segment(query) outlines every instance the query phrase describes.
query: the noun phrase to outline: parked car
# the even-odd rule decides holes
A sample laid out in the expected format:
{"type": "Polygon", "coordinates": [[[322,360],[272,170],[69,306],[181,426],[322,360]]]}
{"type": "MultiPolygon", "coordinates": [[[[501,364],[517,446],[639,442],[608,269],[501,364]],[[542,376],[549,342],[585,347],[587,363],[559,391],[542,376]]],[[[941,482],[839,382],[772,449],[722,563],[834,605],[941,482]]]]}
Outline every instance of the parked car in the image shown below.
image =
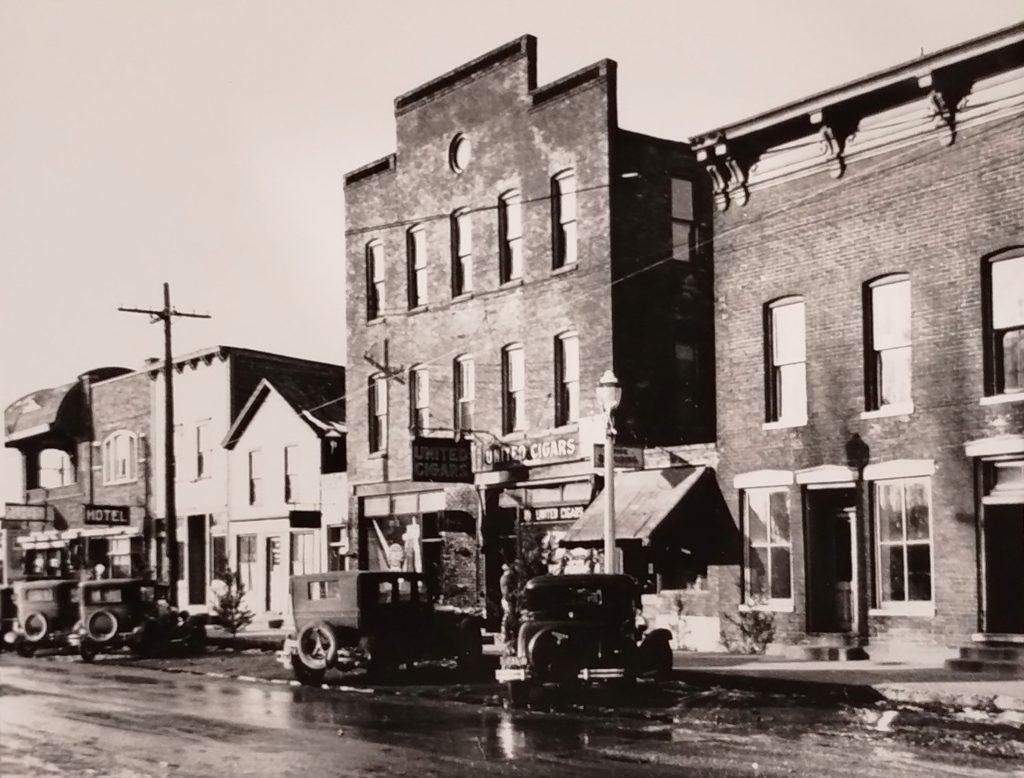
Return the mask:
{"type": "Polygon", "coordinates": [[[519,697],[526,682],[567,682],[617,679],[632,680],[639,676],[666,677],[672,667],[671,634],[665,629],[648,630],[639,609],[640,591],[634,579],[625,575],[597,574],[542,575],[529,580],[524,588],[515,656],[504,658],[496,676],[498,681],[512,684],[509,690],[519,697]]]}
{"type": "Polygon", "coordinates": [[[38,579],[13,582],[11,594],[16,615],[16,620],[4,640],[12,644],[21,656],[32,656],[39,648],[60,648],[67,645],[79,616],[79,584],[78,580],[58,579],[38,579]]]}
{"type": "Polygon", "coordinates": [[[13,647],[16,635],[15,630],[17,623],[17,608],[14,598],[14,590],[13,585],[2,585],[0,589],[0,651],[13,647]]]}
{"type": "Polygon", "coordinates": [[[477,668],[482,656],[481,618],[471,612],[437,605],[423,574],[408,572],[337,571],[317,574],[292,576],[290,584],[296,632],[289,636],[278,656],[280,662],[293,670],[296,679],[304,684],[319,684],[329,668],[337,667],[341,653],[365,660],[371,672],[380,673],[417,660],[449,658],[457,659],[460,669],[477,668]]]}
{"type": "Polygon", "coordinates": [[[82,582],[81,586],[80,623],[72,642],[77,644],[81,658],[89,663],[98,654],[126,647],[141,656],[151,656],[177,649],[198,652],[204,650],[206,642],[205,616],[190,616],[187,612],[178,611],[167,604],[167,586],[149,580],[131,579],[113,579],[82,582]]]}

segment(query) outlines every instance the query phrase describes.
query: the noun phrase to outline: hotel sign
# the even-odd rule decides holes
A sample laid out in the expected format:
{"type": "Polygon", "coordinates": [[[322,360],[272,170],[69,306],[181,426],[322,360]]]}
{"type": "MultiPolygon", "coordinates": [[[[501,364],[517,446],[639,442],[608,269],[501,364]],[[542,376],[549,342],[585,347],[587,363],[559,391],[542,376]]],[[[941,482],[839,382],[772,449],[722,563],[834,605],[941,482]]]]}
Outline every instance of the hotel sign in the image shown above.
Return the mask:
{"type": "Polygon", "coordinates": [[[581,456],[578,433],[574,431],[569,433],[554,434],[503,443],[499,442],[478,444],[479,450],[479,470],[500,470],[518,465],[531,466],[539,464],[579,460],[581,456]]]}
{"type": "Polygon", "coordinates": [[[5,503],[5,516],[0,518],[3,518],[6,523],[15,522],[45,522],[47,518],[47,507],[44,505],[29,505],[23,504],[5,503]]]}
{"type": "Polygon", "coordinates": [[[126,506],[114,506],[89,505],[85,506],[84,521],[85,525],[126,526],[130,524],[130,508],[126,506]]]}
{"type": "Polygon", "coordinates": [[[457,441],[440,438],[414,438],[412,444],[412,477],[413,481],[448,483],[473,483],[473,474],[470,444],[469,440],[457,441]]]}

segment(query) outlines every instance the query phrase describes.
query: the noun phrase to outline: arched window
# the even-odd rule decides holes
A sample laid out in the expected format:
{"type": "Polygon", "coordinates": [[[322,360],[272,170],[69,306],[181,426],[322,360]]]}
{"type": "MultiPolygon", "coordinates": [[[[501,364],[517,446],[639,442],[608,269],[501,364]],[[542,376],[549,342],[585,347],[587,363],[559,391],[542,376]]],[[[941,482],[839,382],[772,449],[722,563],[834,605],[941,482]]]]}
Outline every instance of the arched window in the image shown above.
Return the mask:
{"type": "Polygon", "coordinates": [[[407,250],[408,304],[410,309],[424,305],[428,302],[426,233],[424,225],[416,225],[409,229],[406,240],[407,250]]]}
{"type": "Polygon", "coordinates": [[[105,484],[133,481],[137,478],[137,436],[129,431],[118,431],[108,436],[103,443],[103,471],[105,484]]]}
{"type": "Polygon", "coordinates": [[[499,259],[500,283],[507,283],[522,277],[522,195],[517,191],[513,190],[502,195],[499,199],[498,215],[499,219],[499,259]]]}
{"type": "Polygon", "coordinates": [[[414,436],[421,435],[429,431],[430,425],[429,392],[429,375],[428,368],[424,366],[417,366],[409,370],[410,412],[410,428],[414,436]]]}
{"type": "Polygon", "coordinates": [[[504,434],[526,430],[525,400],[525,367],[524,350],[522,344],[515,343],[505,346],[502,350],[502,359],[503,417],[502,430],[504,434]]]}
{"type": "Polygon", "coordinates": [[[461,355],[453,361],[454,422],[453,426],[457,434],[470,431],[473,427],[473,416],[475,393],[475,371],[473,358],[468,355],[461,355]]]}
{"type": "Polygon", "coordinates": [[[556,336],[555,345],[555,426],[561,426],[578,421],[579,415],[579,338],[576,332],[567,332],[556,336]]]}
{"type": "Polygon", "coordinates": [[[370,454],[383,452],[387,446],[388,406],[387,382],[384,374],[378,373],[368,377],[368,434],[369,450],[370,454]]]}
{"type": "Polygon", "coordinates": [[[39,486],[45,488],[56,488],[76,483],[76,470],[71,457],[67,452],[57,449],[46,449],[39,453],[39,486]]]}
{"type": "Polygon", "coordinates": [[[553,268],[556,269],[575,264],[578,258],[577,251],[577,179],[572,169],[560,172],[552,178],[551,194],[552,204],[553,268]]]}
{"type": "Polygon", "coordinates": [[[382,316],[386,301],[385,276],[383,246],[379,240],[373,240],[366,244],[365,254],[367,287],[367,319],[372,320],[382,316]]]}
{"type": "Polygon", "coordinates": [[[453,213],[450,220],[451,228],[452,272],[452,292],[454,298],[471,292],[473,288],[472,243],[472,225],[469,210],[461,209],[453,213]]]}

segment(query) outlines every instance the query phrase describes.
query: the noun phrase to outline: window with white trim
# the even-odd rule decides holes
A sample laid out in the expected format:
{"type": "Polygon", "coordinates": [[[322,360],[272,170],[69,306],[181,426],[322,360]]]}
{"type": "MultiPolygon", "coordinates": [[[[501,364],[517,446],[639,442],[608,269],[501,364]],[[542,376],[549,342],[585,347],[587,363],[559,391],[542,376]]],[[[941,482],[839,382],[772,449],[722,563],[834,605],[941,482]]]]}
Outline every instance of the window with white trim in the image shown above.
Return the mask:
{"type": "Polygon", "coordinates": [[[464,355],[456,358],[453,365],[454,411],[454,427],[456,433],[472,431],[475,393],[475,365],[472,357],[464,355]]]}
{"type": "Polygon", "coordinates": [[[244,586],[246,594],[251,596],[256,582],[257,552],[257,534],[244,534],[237,536],[237,565],[239,581],[244,586]]]}
{"type": "Polygon", "coordinates": [[[990,303],[990,320],[987,324],[988,380],[988,393],[993,394],[1007,394],[1024,392],[1024,253],[1013,256],[993,259],[987,263],[988,279],[988,296],[990,303]]]}
{"type": "Polygon", "coordinates": [[[250,505],[260,505],[262,500],[262,472],[261,451],[257,450],[253,450],[248,453],[248,496],[250,505]]]}
{"type": "Polygon", "coordinates": [[[414,436],[426,434],[430,427],[429,390],[429,372],[427,368],[422,366],[412,368],[409,372],[410,414],[410,428],[414,436]]]}
{"type": "Polygon", "coordinates": [[[743,529],[745,541],[744,578],[744,602],[749,605],[781,605],[792,601],[792,558],[789,490],[785,487],[749,489],[743,492],[743,529]]]}
{"type": "Polygon", "coordinates": [[[376,453],[383,452],[387,446],[387,427],[388,407],[387,384],[385,377],[379,373],[368,377],[368,431],[369,453],[376,453]]]}
{"type": "Polygon", "coordinates": [[[284,447],[284,501],[287,503],[294,503],[299,502],[299,447],[296,445],[289,445],[284,447]]]}
{"type": "Polygon", "coordinates": [[[506,283],[522,277],[522,195],[517,191],[511,191],[499,197],[499,267],[500,283],[506,283]]]}
{"type": "Polygon", "coordinates": [[[470,293],[473,288],[472,243],[472,224],[469,211],[463,208],[451,215],[452,272],[452,293],[454,297],[470,293]]]}
{"type": "Polygon", "coordinates": [[[367,320],[373,320],[382,316],[386,303],[386,290],[383,245],[379,240],[373,240],[366,245],[365,254],[367,285],[367,320]]]}
{"type": "Polygon", "coordinates": [[[290,541],[290,575],[302,575],[317,572],[316,553],[316,537],[314,531],[292,531],[290,541]]]}
{"type": "Polygon", "coordinates": [[[56,449],[46,449],[40,452],[38,461],[39,475],[38,485],[43,488],[53,489],[73,484],[77,482],[76,470],[70,454],[62,450],[56,449]]]}
{"type": "Polygon", "coordinates": [[[877,540],[876,576],[877,584],[877,600],[882,609],[909,602],[927,602],[932,600],[931,524],[930,517],[930,479],[925,478],[874,481],[874,498],[875,528],[877,540]]]}
{"type": "Polygon", "coordinates": [[[577,182],[574,170],[565,170],[552,178],[552,222],[553,244],[553,269],[574,265],[578,261],[577,242],[577,182]]]}
{"type": "Polygon", "coordinates": [[[103,444],[103,463],[104,483],[108,484],[132,481],[137,478],[137,437],[134,433],[127,431],[120,431],[112,434],[106,438],[103,444]]]}
{"type": "Polygon", "coordinates": [[[212,465],[213,451],[213,444],[211,430],[211,426],[209,422],[200,422],[196,428],[196,478],[199,479],[210,477],[212,465]]]}
{"type": "Polygon", "coordinates": [[[866,387],[867,410],[878,410],[891,406],[908,406],[911,402],[912,345],[911,340],[911,291],[909,277],[903,273],[879,279],[869,284],[867,297],[869,326],[866,331],[869,338],[866,387]]]}
{"type": "Polygon", "coordinates": [[[805,302],[800,298],[788,298],[769,304],[767,314],[768,363],[767,421],[800,424],[805,423],[807,418],[805,317],[805,302]]]}
{"type": "Polygon", "coordinates": [[[407,234],[408,293],[408,304],[410,309],[425,305],[428,300],[426,231],[424,225],[416,225],[409,230],[407,234]]]}
{"type": "Polygon", "coordinates": [[[561,426],[578,421],[579,415],[579,338],[575,332],[561,334],[555,338],[555,369],[556,373],[555,402],[555,426],[561,426]]]}
{"type": "Polygon", "coordinates": [[[502,408],[503,412],[502,433],[506,434],[525,430],[526,426],[525,411],[525,369],[524,350],[521,344],[511,344],[502,348],[502,408]]]}

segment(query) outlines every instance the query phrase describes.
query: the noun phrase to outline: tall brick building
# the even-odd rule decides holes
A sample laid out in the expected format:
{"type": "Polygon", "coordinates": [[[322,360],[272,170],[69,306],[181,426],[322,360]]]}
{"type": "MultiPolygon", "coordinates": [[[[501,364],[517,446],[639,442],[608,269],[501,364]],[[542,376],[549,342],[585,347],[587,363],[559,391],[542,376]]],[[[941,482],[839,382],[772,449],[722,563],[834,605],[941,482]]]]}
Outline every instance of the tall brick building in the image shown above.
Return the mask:
{"type": "MultiPolygon", "coordinates": [[[[617,124],[615,62],[604,60],[546,85],[536,84],[536,39],[525,35],[396,98],[397,152],[346,175],[350,474],[362,567],[422,567],[438,575],[446,599],[478,605],[484,590],[493,616],[502,561],[516,555],[517,521],[531,525],[551,565],[565,565],[558,541],[591,501],[599,484],[590,458],[604,431],[593,390],[603,372],[613,368],[624,388],[616,423],[620,439],[650,446],[708,441],[714,436],[710,252],[704,251],[711,201],[689,147],[623,130],[617,124]],[[472,483],[442,484],[414,478],[410,450],[414,437],[472,441],[472,483]]],[[[586,564],[581,550],[571,564],[586,564]]]]}
{"type": "Polygon", "coordinates": [[[714,185],[716,201],[716,337],[720,479],[745,540],[734,565],[712,566],[711,580],[725,614],[754,609],[772,612],[779,644],[830,643],[876,655],[910,647],[946,650],[978,633],[1024,633],[1024,26],[1017,26],[910,62],[701,135],[692,142],[714,185]]]}

